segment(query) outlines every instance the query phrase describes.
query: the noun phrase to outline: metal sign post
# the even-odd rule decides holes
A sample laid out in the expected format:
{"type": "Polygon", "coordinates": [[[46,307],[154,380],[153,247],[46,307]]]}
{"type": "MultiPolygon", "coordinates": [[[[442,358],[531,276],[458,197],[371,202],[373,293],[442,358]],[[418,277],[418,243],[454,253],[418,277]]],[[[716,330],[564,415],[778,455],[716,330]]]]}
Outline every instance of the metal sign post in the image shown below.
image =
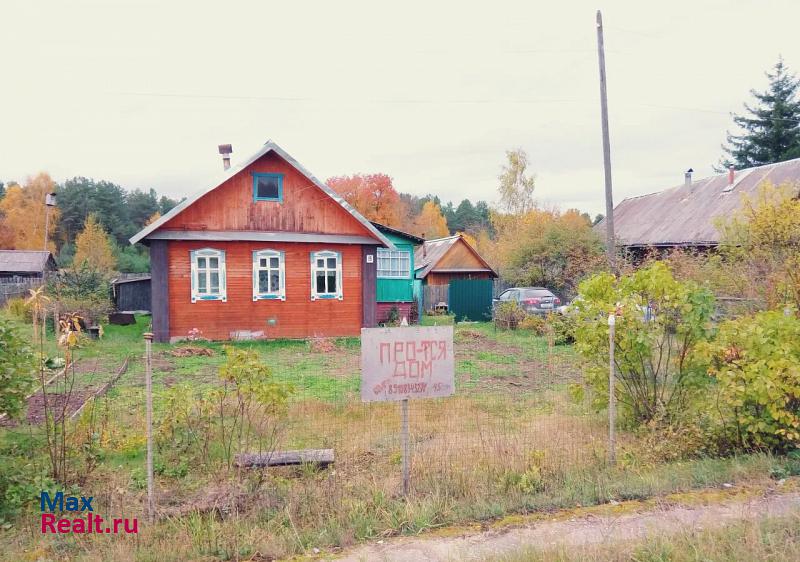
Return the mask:
{"type": "Polygon", "coordinates": [[[410,488],[410,474],[411,462],[409,416],[409,399],[443,397],[454,394],[453,326],[436,326],[431,327],[362,328],[361,363],[362,370],[361,395],[363,402],[384,401],[400,401],[403,494],[408,495],[410,488]]]}
{"type": "Polygon", "coordinates": [[[616,462],[615,445],[616,397],[615,399],[615,328],[616,318],[615,313],[611,313],[608,318],[609,334],[609,382],[608,415],[609,416],[608,455],[609,464],[613,466],[616,462]]]}
{"type": "Polygon", "coordinates": [[[401,400],[401,430],[402,452],[402,465],[403,487],[403,495],[407,496],[409,492],[410,480],[410,465],[409,434],[409,403],[408,399],[401,400]]]}
{"type": "Polygon", "coordinates": [[[152,426],[152,415],[153,411],[152,400],[152,341],[155,334],[148,332],[144,334],[146,352],[145,357],[146,399],[146,416],[147,448],[146,464],[147,476],[147,506],[148,520],[152,522],[154,517],[154,508],[153,459],[152,426]]]}

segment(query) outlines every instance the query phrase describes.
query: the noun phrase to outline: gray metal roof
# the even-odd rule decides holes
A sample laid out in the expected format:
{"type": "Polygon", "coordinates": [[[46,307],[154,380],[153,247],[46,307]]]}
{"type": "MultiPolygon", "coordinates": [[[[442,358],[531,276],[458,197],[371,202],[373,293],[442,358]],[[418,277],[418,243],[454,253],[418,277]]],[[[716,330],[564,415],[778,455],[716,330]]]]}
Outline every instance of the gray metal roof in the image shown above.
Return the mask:
{"type": "MultiPolygon", "coordinates": [[[[796,197],[800,188],[800,158],[779,163],[735,171],[733,188],[729,190],[728,172],[692,182],[690,186],[681,185],[659,192],[623,200],[614,208],[615,234],[619,244],[625,246],[712,246],[720,243],[720,234],[715,225],[718,219],[732,217],[742,206],[744,194],[754,199],[762,182],[768,181],[777,186],[789,182],[799,182],[792,187],[796,197]]],[[[595,226],[598,232],[605,232],[605,219],[595,226]]]]}
{"type": "Polygon", "coordinates": [[[130,239],[130,243],[134,244],[146,238],[151,238],[151,234],[171,219],[187,208],[203,196],[219,187],[229,179],[266,154],[271,151],[276,153],[341,206],[357,220],[372,234],[377,238],[380,243],[391,249],[395,249],[395,245],[357,211],[343,198],[324,183],[319,180],[272,140],[268,140],[263,147],[244,162],[227,170],[213,181],[210,187],[189,197],[160,218],[144,228],[130,239]]]}
{"type": "Polygon", "coordinates": [[[416,244],[420,244],[424,243],[425,239],[404,231],[373,221],[372,220],[372,225],[376,227],[379,231],[395,235],[406,238],[416,244]]]}
{"type": "Polygon", "coordinates": [[[40,273],[46,270],[56,270],[57,267],[54,259],[49,251],[9,250],[0,250],[0,272],[13,273],[40,273]]]}
{"type": "MultiPolygon", "coordinates": [[[[415,265],[415,276],[421,279],[425,277],[447,253],[461,238],[461,234],[438,239],[428,240],[423,244],[415,249],[414,259],[415,265]]],[[[496,274],[489,265],[468,242],[464,241],[464,243],[481,262],[485,265],[485,269],[471,268],[456,269],[450,268],[441,272],[479,272],[488,271],[496,274]]]]}
{"type": "Polygon", "coordinates": [[[247,241],[270,242],[295,242],[341,244],[367,244],[380,245],[380,241],[366,236],[308,233],[277,231],[270,232],[264,231],[214,231],[162,230],[148,236],[149,239],[175,240],[214,241],[247,241]]]}

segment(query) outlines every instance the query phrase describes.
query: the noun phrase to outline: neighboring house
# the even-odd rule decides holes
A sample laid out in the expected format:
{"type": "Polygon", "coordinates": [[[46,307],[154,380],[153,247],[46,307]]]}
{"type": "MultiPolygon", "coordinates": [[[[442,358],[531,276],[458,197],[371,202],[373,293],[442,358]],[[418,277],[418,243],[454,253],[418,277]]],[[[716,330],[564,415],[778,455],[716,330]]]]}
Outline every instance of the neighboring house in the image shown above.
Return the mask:
{"type": "Polygon", "coordinates": [[[151,276],[143,274],[117,278],[112,281],[112,292],[113,300],[116,310],[121,311],[151,311],[151,276]]]}
{"type": "MultiPolygon", "coordinates": [[[[793,188],[796,197],[800,180],[800,158],[788,161],[735,171],[733,170],[692,182],[691,172],[686,172],[684,184],[656,193],[625,199],[614,208],[615,236],[619,245],[635,254],[642,253],[649,248],[665,249],[684,248],[707,250],[717,246],[721,237],[716,225],[719,220],[730,218],[740,210],[746,198],[756,199],[761,184],[768,181],[776,186],[786,183],[795,183],[793,188]]],[[[605,233],[605,219],[595,226],[599,234],[605,233]]]]}
{"type": "Polygon", "coordinates": [[[419,317],[418,304],[414,289],[415,269],[415,262],[414,257],[415,247],[420,245],[424,242],[423,238],[377,223],[371,223],[394,244],[396,249],[378,248],[377,253],[377,319],[379,323],[385,322],[389,319],[392,309],[396,307],[400,320],[404,317],[410,322],[419,317]]]}
{"type": "Polygon", "coordinates": [[[158,342],[185,338],[195,327],[205,338],[223,340],[267,337],[356,336],[362,327],[376,326],[376,250],[380,247],[395,249],[392,242],[331,189],[320,181],[275,143],[269,140],[259,151],[198,194],[187,199],[133,237],[131,243],[141,242],[150,246],[153,331],[158,342]]]}
{"type": "Polygon", "coordinates": [[[480,254],[459,234],[448,237],[427,241],[415,250],[415,277],[422,286],[424,297],[423,308],[428,311],[445,304],[449,311],[460,318],[465,316],[473,320],[484,320],[491,314],[493,279],[499,276],[480,254]]]}
{"type": "Polygon", "coordinates": [[[43,279],[47,277],[49,273],[57,271],[57,265],[50,251],[8,250],[0,250],[0,279],[10,280],[18,278],[33,279],[43,279]]]}

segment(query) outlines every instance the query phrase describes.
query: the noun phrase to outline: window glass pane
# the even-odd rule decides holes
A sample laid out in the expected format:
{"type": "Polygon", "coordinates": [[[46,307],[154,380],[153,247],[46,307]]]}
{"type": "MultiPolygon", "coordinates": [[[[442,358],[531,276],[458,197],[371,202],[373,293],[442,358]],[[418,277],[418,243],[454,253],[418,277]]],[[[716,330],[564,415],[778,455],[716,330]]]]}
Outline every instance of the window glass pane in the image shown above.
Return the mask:
{"type": "Polygon", "coordinates": [[[279,271],[273,269],[270,274],[270,286],[269,288],[270,292],[279,292],[279,271]]]}
{"type": "Polygon", "coordinates": [[[200,257],[198,258],[197,259],[197,267],[200,268],[205,268],[206,266],[206,258],[200,257]]]}
{"type": "Polygon", "coordinates": [[[261,258],[260,261],[260,267],[266,267],[267,265],[267,259],[265,258],[261,258]]]}
{"type": "Polygon", "coordinates": [[[210,293],[219,293],[219,272],[212,272],[210,275],[210,293]]]}
{"type": "Polygon", "coordinates": [[[257,180],[257,198],[263,198],[278,199],[280,195],[279,192],[279,179],[270,177],[259,177],[257,180]]]}
{"type": "Polygon", "coordinates": [[[208,260],[209,266],[209,268],[214,268],[212,269],[218,268],[218,258],[214,257],[210,257],[208,260]]]}
{"type": "Polygon", "coordinates": [[[269,291],[268,280],[268,271],[259,271],[258,276],[258,292],[264,293],[269,291]]]}
{"type": "Polygon", "coordinates": [[[316,292],[321,294],[326,292],[325,281],[325,273],[319,270],[316,274],[316,292]]]}
{"type": "Polygon", "coordinates": [[[325,263],[324,259],[318,259],[317,262],[317,267],[320,268],[324,268],[325,263]]]}
{"type": "Polygon", "coordinates": [[[207,279],[205,270],[198,273],[198,293],[207,293],[207,279]]]}
{"type": "Polygon", "coordinates": [[[328,292],[333,293],[337,292],[336,285],[336,273],[334,272],[330,272],[327,277],[328,281],[328,292]]]}
{"type": "Polygon", "coordinates": [[[327,261],[327,267],[330,269],[335,269],[336,267],[336,258],[328,258],[327,261]]]}
{"type": "Polygon", "coordinates": [[[270,258],[270,267],[275,268],[277,269],[279,266],[279,258],[277,257],[274,257],[270,258]]]}

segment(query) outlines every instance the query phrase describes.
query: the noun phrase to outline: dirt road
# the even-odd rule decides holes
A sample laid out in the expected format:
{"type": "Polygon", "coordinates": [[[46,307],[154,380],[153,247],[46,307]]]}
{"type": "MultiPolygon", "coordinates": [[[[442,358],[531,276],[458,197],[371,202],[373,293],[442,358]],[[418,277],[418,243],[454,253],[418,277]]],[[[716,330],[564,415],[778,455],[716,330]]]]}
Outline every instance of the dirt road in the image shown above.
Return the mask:
{"type": "Polygon", "coordinates": [[[459,536],[436,536],[413,538],[404,537],[360,546],[336,559],[351,562],[369,561],[404,562],[475,561],[514,553],[529,547],[544,549],[598,544],[644,538],[649,535],[671,533],[688,530],[711,529],[742,520],[762,517],[800,515],[800,492],[771,494],[707,505],[686,506],[665,504],[653,509],[615,515],[583,515],[564,520],[542,520],[511,528],[463,534],[459,536]]]}

